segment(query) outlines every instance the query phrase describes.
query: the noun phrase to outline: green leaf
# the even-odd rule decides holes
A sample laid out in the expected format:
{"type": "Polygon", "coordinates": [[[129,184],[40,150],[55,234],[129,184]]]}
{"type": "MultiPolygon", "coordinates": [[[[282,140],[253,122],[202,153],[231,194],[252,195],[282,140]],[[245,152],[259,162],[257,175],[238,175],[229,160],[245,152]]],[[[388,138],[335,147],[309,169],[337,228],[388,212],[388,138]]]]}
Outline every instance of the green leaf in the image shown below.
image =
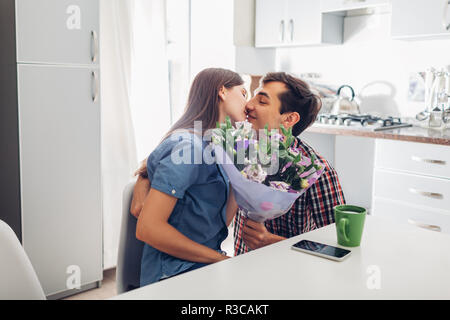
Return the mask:
{"type": "Polygon", "coordinates": [[[280,128],[284,136],[288,136],[288,132],[282,124],[280,124],[280,128]]]}
{"type": "Polygon", "coordinates": [[[284,159],[284,157],[285,159],[288,155],[286,150],[280,150],[279,155],[279,157],[284,159]]]}
{"type": "Polygon", "coordinates": [[[232,127],[231,120],[229,116],[228,117],[227,115],[226,120],[227,129],[232,129],[232,127]]]}
{"type": "Polygon", "coordinates": [[[293,143],[295,139],[293,136],[291,136],[287,139],[286,143],[288,148],[289,147],[290,147],[293,143]]]}

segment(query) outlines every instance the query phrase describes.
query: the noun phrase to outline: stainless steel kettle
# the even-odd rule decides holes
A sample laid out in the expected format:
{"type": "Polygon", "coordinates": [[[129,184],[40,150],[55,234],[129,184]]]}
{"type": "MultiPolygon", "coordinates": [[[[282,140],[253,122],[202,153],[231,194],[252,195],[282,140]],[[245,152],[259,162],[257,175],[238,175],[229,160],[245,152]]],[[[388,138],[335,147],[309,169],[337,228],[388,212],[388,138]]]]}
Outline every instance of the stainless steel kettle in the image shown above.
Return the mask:
{"type": "Polygon", "coordinates": [[[342,85],[337,91],[337,98],[333,105],[333,107],[331,113],[334,114],[359,114],[360,112],[359,104],[356,100],[356,98],[354,90],[351,86],[347,85],[342,85]],[[344,88],[349,88],[351,91],[351,98],[345,97],[346,96],[341,96],[341,90],[344,88]]]}

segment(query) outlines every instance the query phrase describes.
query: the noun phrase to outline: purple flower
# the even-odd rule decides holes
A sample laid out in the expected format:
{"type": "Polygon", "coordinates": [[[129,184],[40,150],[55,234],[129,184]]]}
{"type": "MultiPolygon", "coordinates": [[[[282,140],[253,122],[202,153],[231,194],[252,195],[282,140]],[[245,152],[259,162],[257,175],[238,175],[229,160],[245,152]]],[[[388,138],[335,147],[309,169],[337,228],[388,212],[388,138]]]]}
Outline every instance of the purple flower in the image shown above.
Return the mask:
{"type": "Polygon", "coordinates": [[[311,169],[300,174],[300,178],[304,178],[309,176],[310,175],[314,172],[314,168],[311,169]]]}
{"type": "Polygon", "coordinates": [[[292,166],[292,162],[289,162],[282,168],[281,173],[284,173],[288,168],[292,166]]]}
{"type": "Polygon", "coordinates": [[[236,141],[235,148],[236,151],[240,151],[242,149],[246,150],[248,148],[249,144],[249,140],[245,139],[246,140],[240,140],[236,141]]]}
{"type": "Polygon", "coordinates": [[[303,157],[299,163],[298,164],[302,166],[309,166],[311,163],[311,159],[306,157],[303,157]]]}
{"type": "Polygon", "coordinates": [[[317,178],[315,177],[311,178],[310,178],[307,180],[310,187],[311,186],[317,181],[317,178]]]}
{"type": "Polygon", "coordinates": [[[271,181],[270,184],[271,187],[280,191],[288,192],[288,190],[292,187],[289,184],[281,181],[271,181]]]}

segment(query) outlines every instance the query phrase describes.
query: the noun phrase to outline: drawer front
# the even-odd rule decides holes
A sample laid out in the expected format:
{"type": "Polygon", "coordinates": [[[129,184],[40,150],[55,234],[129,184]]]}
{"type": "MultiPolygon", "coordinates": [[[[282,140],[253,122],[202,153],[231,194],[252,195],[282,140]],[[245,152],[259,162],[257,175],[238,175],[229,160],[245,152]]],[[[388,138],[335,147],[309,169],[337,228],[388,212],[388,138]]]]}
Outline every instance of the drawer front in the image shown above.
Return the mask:
{"type": "Polygon", "coordinates": [[[378,197],[375,197],[373,202],[372,215],[379,217],[386,218],[396,223],[404,223],[413,225],[422,228],[434,231],[439,231],[445,233],[450,234],[450,211],[446,211],[438,209],[433,209],[419,206],[415,206],[404,202],[391,200],[378,197]]]}
{"type": "Polygon", "coordinates": [[[374,172],[373,193],[374,197],[381,197],[394,200],[403,201],[412,204],[445,210],[450,210],[450,180],[397,172],[376,168],[374,172]]]}
{"type": "Polygon", "coordinates": [[[450,146],[435,145],[429,144],[388,140],[380,140],[376,140],[375,166],[379,168],[393,169],[420,174],[450,179],[450,146]]]}

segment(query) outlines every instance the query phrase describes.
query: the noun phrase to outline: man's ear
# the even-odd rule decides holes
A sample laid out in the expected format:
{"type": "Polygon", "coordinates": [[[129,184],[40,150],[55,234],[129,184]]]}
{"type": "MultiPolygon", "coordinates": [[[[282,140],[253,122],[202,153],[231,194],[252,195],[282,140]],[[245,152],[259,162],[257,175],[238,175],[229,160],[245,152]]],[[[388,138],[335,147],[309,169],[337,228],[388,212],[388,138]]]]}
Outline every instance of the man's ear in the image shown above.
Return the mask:
{"type": "Polygon", "coordinates": [[[299,122],[301,118],[298,112],[292,112],[281,115],[283,116],[281,124],[287,129],[292,127],[299,122]]]}
{"type": "Polygon", "coordinates": [[[222,86],[219,91],[219,98],[223,101],[227,100],[226,99],[227,90],[226,89],[224,86],[222,86]]]}

